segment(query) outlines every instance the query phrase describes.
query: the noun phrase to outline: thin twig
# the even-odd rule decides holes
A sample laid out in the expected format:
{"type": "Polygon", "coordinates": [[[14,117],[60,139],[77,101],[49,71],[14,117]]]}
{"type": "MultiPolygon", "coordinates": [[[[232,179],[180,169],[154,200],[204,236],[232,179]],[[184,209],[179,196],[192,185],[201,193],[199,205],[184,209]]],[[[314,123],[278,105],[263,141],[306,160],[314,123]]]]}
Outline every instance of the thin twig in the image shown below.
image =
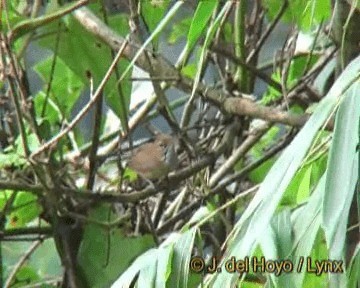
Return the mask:
{"type": "Polygon", "coordinates": [[[268,130],[272,126],[267,123],[265,123],[250,135],[248,137],[234,152],[221,167],[219,167],[210,179],[209,184],[210,187],[214,186],[219,180],[223,178],[225,174],[227,174],[240,159],[240,158],[244,156],[247,151],[254,145],[258,142],[258,141],[268,130]]]}
{"type": "Polygon", "coordinates": [[[281,8],[271,24],[267,27],[266,31],[263,33],[261,37],[256,44],[256,45],[255,49],[252,50],[247,57],[246,62],[246,63],[250,63],[252,61],[253,57],[257,55],[267,39],[273,30],[280,20],[284,13],[288,5],[288,0],[284,0],[284,2],[281,8]]]}
{"type": "Polygon", "coordinates": [[[43,241],[43,239],[42,239],[33,243],[33,244],[25,253],[17,263],[14,268],[11,272],[6,281],[4,286],[5,288],[9,288],[11,286],[14,279],[16,275],[19,270],[24,264],[26,261],[37,248],[43,241]]]}

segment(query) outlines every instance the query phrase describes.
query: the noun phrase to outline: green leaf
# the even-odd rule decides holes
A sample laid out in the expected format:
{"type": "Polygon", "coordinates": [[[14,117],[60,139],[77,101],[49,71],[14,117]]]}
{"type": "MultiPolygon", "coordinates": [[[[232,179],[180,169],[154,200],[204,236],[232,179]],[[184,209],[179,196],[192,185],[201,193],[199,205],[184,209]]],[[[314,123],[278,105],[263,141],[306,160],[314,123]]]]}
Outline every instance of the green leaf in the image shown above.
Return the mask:
{"type": "Polygon", "coordinates": [[[7,190],[3,189],[5,190],[0,190],[1,191],[0,196],[0,210],[2,211],[12,193],[15,193],[11,190],[7,190]]]}
{"type": "Polygon", "coordinates": [[[34,97],[34,106],[37,117],[38,129],[39,134],[42,139],[50,139],[60,131],[60,124],[65,119],[61,116],[64,115],[57,105],[50,97],[48,99],[43,91],[39,91],[34,97]],[[45,106],[46,104],[46,112],[42,118],[41,116],[45,106]]]}
{"type": "MultiPolygon", "coordinates": [[[[109,287],[114,281],[129,265],[136,257],[154,245],[153,238],[148,235],[133,237],[126,236],[124,229],[118,228],[108,228],[102,227],[98,224],[90,222],[85,228],[83,240],[79,252],[79,263],[89,284],[90,282],[92,287],[109,287]]],[[[104,205],[90,212],[90,218],[96,221],[105,223],[114,221],[117,219],[116,215],[110,212],[111,207],[108,205],[104,205]]]]}
{"type": "MultiPolygon", "coordinates": [[[[266,105],[279,99],[282,97],[282,94],[276,89],[270,85],[260,101],[261,104],[266,105]]],[[[280,83],[281,81],[281,75],[279,71],[275,71],[277,72],[272,73],[271,78],[273,80],[276,82],[280,83]]]]}
{"type": "Polygon", "coordinates": [[[14,152],[9,152],[11,153],[0,153],[0,169],[3,169],[9,167],[13,167],[13,168],[22,166],[23,165],[27,162],[24,157],[14,152]]]}
{"type": "MultiPolygon", "coordinates": [[[[98,40],[89,32],[84,29],[72,16],[68,15],[60,20],[61,24],[60,28],[55,24],[44,27],[42,33],[48,33],[60,29],[60,42],[58,51],[54,51],[57,34],[52,33],[47,37],[38,41],[40,45],[56,52],[58,57],[62,59],[63,63],[71,69],[84,84],[89,85],[88,72],[93,78],[95,88],[97,87],[107,71],[112,61],[110,49],[98,40]]],[[[127,113],[130,101],[131,81],[122,81],[121,88],[124,96],[125,107],[122,107],[122,101],[120,101],[116,83],[116,78],[114,72],[105,86],[105,100],[110,107],[121,120],[122,122],[127,121],[127,113]],[[117,93],[110,93],[115,91],[117,93]]],[[[126,33],[128,29],[124,16],[115,15],[108,20],[114,26],[118,25],[117,29],[122,31],[122,33],[126,33]]],[[[124,70],[128,63],[124,58],[118,62],[117,68],[120,72],[124,70]]],[[[63,102],[67,102],[68,96],[66,92],[64,95],[57,95],[59,101],[63,102]]]]}
{"type": "MultiPolygon", "coordinates": [[[[141,1],[141,15],[143,16],[145,23],[146,23],[149,30],[148,32],[152,33],[163,18],[168,6],[170,3],[170,1],[158,1],[155,0],[151,1],[141,1]]],[[[155,48],[158,46],[158,40],[159,36],[154,37],[154,38],[152,42],[155,48]]]]}
{"type": "Polygon", "coordinates": [[[194,95],[200,81],[200,78],[202,74],[203,65],[205,64],[206,54],[207,56],[207,51],[214,37],[217,30],[220,26],[222,20],[225,16],[227,11],[232,7],[232,2],[227,1],[220,11],[216,17],[214,22],[211,24],[207,31],[205,39],[203,45],[201,49],[200,61],[198,63],[197,71],[193,85],[192,94],[191,92],[191,97],[192,99],[194,95]]]}
{"type": "MultiPolygon", "coordinates": [[[[292,259],[288,257],[291,253],[292,247],[292,230],[290,218],[290,209],[286,209],[277,215],[272,219],[271,224],[262,234],[260,242],[260,246],[264,256],[266,260],[283,261],[278,263],[285,263],[285,261],[290,261],[292,264],[292,259]]],[[[284,287],[288,286],[292,287],[294,282],[291,274],[285,273],[280,273],[278,276],[275,271],[274,273],[267,273],[273,283],[278,287],[284,287]]],[[[257,257],[258,261],[262,258],[257,257]]]]}
{"type": "Polygon", "coordinates": [[[297,195],[297,203],[300,203],[304,201],[310,194],[311,183],[312,165],[310,165],[306,170],[305,168],[305,172],[299,184],[299,187],[297,195]]]}
{"type": "Polygon", "coordinates": [[[185,76],[191,78],[189,79],[194,79],[195,76],[197,71],[197,65],[194,63],[192,63],[187,65],[183,67],[182,66],[181,73],[185,76]]]}
{"type": "Polygon", "coordinates": [[[158,261],[157,262],[157,270],[156,274],[155,287],[166,287],[165,284],[167,281],[170,275],[171,271],[171,262],[173,258],[173,254],[174,252],[173,247],[174,246],[170,245],[166,247],[161,247],[157,250],[159,250],[157,254],[158,261]]]}
{"type": "Polygon", "coordinates": [[[23,227],[30,222],[38,217],[43,210],[38,202],[37,196],[27,192],[18,192],[15,199],[13,206],[13,211],[10,215],[10,220],[7,226],[14,227],[23,227]]]}
{"type": "MultiPolygon", "coordinates": [[[[306,31],[309,30],[320,23],[322,21],[326,21],[330,17],[331,13],[331,4],[329,0],[311,0],[307,1],[299,0],[288,1],[288,6],[282,18],[282,20],[288,23],[292,23],[297,24],[299,28],[306,31]]],[[[268,13],[269,19],[274,19],[280,10],[281,6],[283,5],[284,1],[280,0],[263,0],[262,3],[268,13]]]]}
{"type": "Polygon", "coordinates": [[[193,227],[180,236],[175,243],[174,248],[174,253],[172,265],[172,272],[168,281],[170,287],[187,287],[188,283],[189,273],[189,267],[190,263],[191,253],[188,252],[192,250],[194,243],[195,235],[197,228],[193,227]]]}
{"type": "Polygon", "coordinates": [[[307,171],[309,170],[309,166],[306,166],[299,170],[295,175],[288,186],[284,194],[283,198],[281,202],[282,205],[291,206],[298,204],[304,201],[303,197],[298,197],[299,192],[304,195],[300,189],[299,190],[300,184],[303,180],[307,171]],[[301,202],[298,202],[299,199],[301,202]]]}
{"type": "Polygon", "coordinates": [[[141,55],[143,53],[147,46],[164,28],[176,14],[177,12],[183,4],[183,2],[181,1],[177,1],[171,8],[168,12],[156,27],[156,28],[142,46],[140,47],[130,63],[122,74],[120,78],[120,81],[124,79],[130,71],[134,65],[137,60],[141,55]]]}
{"type": "MultiPolygon", "coordinates": [[[[249,152],[253,160],[257,160],[263,157],[264,153],[268,147],[272,145],[275,141],[278,136],[280,129],[281,128],[277,126],[272,126],[269,130],[252,148],[249,152]]],[[[249,178],[252,182],[257,183],[261,183],[272,166],[275,162],[277,157],[274,156],[249,173],[249,178]]]]}
{"type": "MultiPolygon", "coordinates": [[[[80,78],[63,62],[61,58],[57,58],[52,81],[50,94],[49,101],[50,99],[54,102],[56,106],[65,117],[69,118],[73,109],[74,105],[78,99],[84,87],[84,85],[80,78]]],[[[48,58],[38,63],[34,67],[34,69],[42,79],[46,83],[48,83],[51,72],[53,57],[48,57],[48,58]]],[[[42,107],[36,106],[37,110],[37,115],[41,115],[42,107]]],[[[48,102],[47,107],[51,104],[48,102]]],[[[57,116],[61,118],[61,115],[57,116]]],[[[53,115],[51,118],[55,118],[53,115]]],[[[44,105],[46,103],[41,103],[44,105]]]]}
{"type": "Polygon", "coordinates": [[[156,249],[150,249],[136,259],[132,264],[116,281],[113,285],[116,287],[128,287],[139,272],[138,283],[139,287],[165,287],[165,283],[169,283],[169,287],[187,287],[187,282],[190,276],[189,273],[189,266],[191,254],[190,252],[193,246],[196,228],[193,228],[182,234],[173,233],[156,249]]]}
{"type": "MultiPolygon", "coordinates": [[[[308,258],[307,256],[304,260],[305,261],[303,269],[305,270],[303,285],[298,287],[310,288],[314,287],[325,288],[331,287],[328,282],[328,278],[333,273],[322,273],[321,275],[317,275],[313,273],[306,272],[306,269],[314,270],[315,266],[315,261],[323,261],[324,259],[328,259],[328,255],[326,247],[324,233],[320,228],[317,234],[314,233],[315,229],[312,227],[310,227],[311,232],[316,235],[310,235],[314,237],[313,244],[313,248],[308,258]]],[[[345,287],[343,286],[335,286],[338,287],[345,287]]],[[[304,241],[308,241],[305,238],[304,241]]],[[[314,227],[318,227],[317,225],[314,227]]]]}
{"type": "MultiPolygon", "coordinates": [[[[37,246],[35,251],[30,256],[25,263],[26,270],[17,275],[23,279],[26,278],[30,279],[32,284],[38,283],[44,280],[44,278],[57,277],[63,277],[63,268],[54,243],[53,239],[47,239],[37,246]]],[[[3,271],[4,279],[6,279],[18,263],[34,244],[33,242],[17,241],[6,241],[2,243],[2,249],[3,271]]],[[[21,282],[21,287],[22,287],[30,283],[21,282]]],[[[37,287],[37,285],[32,285],[37,287]]]]}
{"type": "Polygon", "coordinates": [[[6,8],[8,9],[1,9],[0,14],[1,12],[1,17],[2,21],[0,21],[0,30],[4,32],[5,33],[9,31],[8,28],[12,29],[18,23],[25,20],[27,18],[21,14],[23,13],[21,13],[26,6],[26,1],[18,0],[14,0],[12,1],[7,1],[6,4],[6,8]]]}
{"type": "MultiPolygon", "coordinates": [[[[358,157],[356,149],[358,142],[358,121],[355,120],[360,118],[360,100],[358,96],[360,86],[358,81],[348,89],[344,95],[336,115],[335,126],[332,144],[330,150],[327,170],[326,187],[323,204],[323,212],[322,216],[324,229],[328,246],[330,251],[329,255],[331,259],[341,260],[344,259],[343,251],[344,251],[348,217],[358,178],[358,157]]],[[[345,287],[347,279],[345,274],[337,273],[330,274],[330,282],[332,287],[345,287]]],[[[349,66],[353,66],[354,62],[351,62],[349,66]]]]}
{"type": "Polygon", "coordinates": [[[16,281],[12,282],[11,288],[12,287],[22,287],[26,284],[27,285],[32,283],[36,281],[36,280],[40,280],[40,278],[39,276],[33,268],[34,267],[28,266],[30,265],[26,265],[22,267],[21,267],[16,274],[15,278],[13,279],[16,281]]]}
{"type": "Polygon", "coordinates": [[[178,41],[179,41],[181,37],[185,37],[186,36],[186,32],[189,30],[192,20],[192,18],[188,17],[183,19],[179,22],[174,23],[174,24],[172,27],[172,29],[168,37],[168,43],[170,44],[174,44],[178,41]]]}
{"type": "Polygon", "coordinates": [[[159,248],[155,249],[151,249],[139,256],[137,258],[116,281],[113,285],[116,287],[127,287],[131,284],[138,273],[142,273],[143,269],[145,272],[141,279],[141,284],[146,286],[140,286],[143,287],[154,287],[153,283],[155,282],[157,286],[155,287],[163,287],[165,284],[171,272],[171,266],[173,255],[173,247],[174,243],[180,236],[173,234],[168,237],[166,241],[161,244],[159,248]],[[143,279],[144,275],[151,277],[146,284],[143,279]],[[156,275],[147,273],[149,271],[153,271],[156,267],[156,275]]]}
{"type": "Polygon", "coordinates": [[[311,69],[312,66],[318,61],[319,57],[320,56],[314,55],[313,54],[309,62],[309,58],[311,56],[297,57],[292,59],[290,65],[288,75],[287,84],[288,88],[292,88],[295,84],[296,85],[299,80],[304,74],[307,71],[304,69],[311,69]]]}
{"type": "MultiPolygon", "coordinates": [[[[309,62],[309,56],[297,57],[292,59],[290,64],[288,73],[286,81],[286,85],[288,89],[293,88],[298,82],[304,74],[306,72],[305,68],[309,69],[318,61],[319,57],[313,54],[309,62]]],[[[264,105],[268,105],[270,103],[280,99],[284,95],[273,87],[270,85],[262,98],[260,102],[264,105]]],[[[272,80],[278,83],[282,83],[282,76],[279,70],[273,72],[271,76],[272,80]]]]}
{"type": "Polygon", "coordinates": [[[195,11],[189,30],[187,37],[187,41],[184,49],[179,57],[178,63],[182,63],[186,62],[190,53],[194,47],[200,37],[203,33],[214,11],[218,5],[218,1],[214,1],[200,0],[195,11]]]}
{"type": "Polygon", "coordinates": [[[306,272],[306,258],[311,256],[311,252],[315,244],[315,240],[321,225],[321,203],[325,188],[325,176],[323,176],[306,204],[296,209],[293,214],[293,227],[294,239],[293,243],[294,255],[294,264],[297,268],[296,269],[297,273],[293,274],[295,286],[301,288],[305,277],[309,277],[308,273],[306,272]],[[301,258],[305,263],[301,266],[299,264],[301,258]],[[303,269],[298,270],[300,267],[303,269]]]}
{"type": "Polygon", "coordinates": [[[252,182],[257,183],[261,183],[266,176],[266,175],[276,161],[277,156],[274,156],[263,163],[255,169],[250,172],[249,174],[249,178],[252,182]]]}

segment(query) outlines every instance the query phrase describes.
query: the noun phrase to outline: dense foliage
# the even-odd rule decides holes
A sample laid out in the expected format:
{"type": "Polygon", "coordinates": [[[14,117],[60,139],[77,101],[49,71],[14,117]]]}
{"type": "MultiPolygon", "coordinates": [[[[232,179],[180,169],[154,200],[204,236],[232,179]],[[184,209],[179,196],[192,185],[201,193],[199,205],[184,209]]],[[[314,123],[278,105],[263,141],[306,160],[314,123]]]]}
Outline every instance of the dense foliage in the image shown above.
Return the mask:
{"type": "Polygon", "coordinates": [[[1,248],[0,287],[130,287],[324,287],[358,287],[360,283],[360,195],[358,186],[360,127],[360,56],[360,4],[355,1],[336,0],[178,1],[163,0],[130,1],[74,1],[1,1],[0,68],[0,232],[1,248]],[[162,127],[167,126],[178,142],[179,169],[146,186],[126,165],[126,156],[136,143],[131,141],[136,127],[144,125],[156,117],[162,119],[162,127]],[[139,76],[139,68],[146,72],[145,77],[139,76]]]}

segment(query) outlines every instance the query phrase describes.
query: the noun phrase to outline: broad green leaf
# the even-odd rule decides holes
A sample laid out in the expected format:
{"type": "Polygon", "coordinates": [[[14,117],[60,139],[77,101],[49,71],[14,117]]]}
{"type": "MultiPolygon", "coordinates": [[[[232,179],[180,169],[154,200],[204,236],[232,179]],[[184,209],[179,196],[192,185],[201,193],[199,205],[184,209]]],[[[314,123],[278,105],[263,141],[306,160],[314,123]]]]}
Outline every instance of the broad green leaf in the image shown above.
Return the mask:
{"type": "MultiPolygon", "coordinates": [[[[49,96],[48,99],[43,91],[39,91],[34,97],[34,104],[35,112],[37,116],[38,130],[41,139],[50,139],[60,131],[60,127],[59,123],[63,123],[61,122],[64,121],[64,111],[61,111],[57,104],[49,96]],[[45,110],[43,117],[40,117],[45,110]],[[44,111],[44,106],[46,108],[44,111]]],[[[64,142],[64,139],[61,139],[61,142],[64,142]]]]}
{"type": "MultiPolygon", "coordinates": [[[[27,144],[30,151],[34,151],[38,149],[40,147],[40,143],[37,137],[33,134],[29,134],[28,136],[27,134],[27,144]]],[[[16,153],[21,157],[26,157],[25,150],[24,152],[24,147],[22,141],[22,137],[19,135],[15,141],[16,153]]],[[[28,164],[28,161],[27,162],[28,164]]]]}
{"type": "Polygon", "coordinates": [[[174,233],[169,236],[160,246],[159,248],[150,249],[139,256],[136,259],[122,274],[112,285],[113,288],[122,287],[128,287],[133,281],[139,273],[138,285],[143,285],[139,287],[165,287],[165,284],[170,274],[173,273],[173,269],[172,262],[174,251],[173,245],[181,238],[181,234],[174,233]],[[146,277],[151,277],[146,280],[146,277]]]}
{"type": "MultiPolygon", "coordinates": [[[[292,14],[298,16],[302,14],[297,12],[304,11],[303,16],[296,19],[300,28],[304,30],[309,30],[320,23],[329,19],[331,15],[331,2],[328,0],[314,0],[306,2],[299,0],[299,6],[293,8],[292,14]],[[305,5],[304,10],[296,10],[302,8],[302,5],[305,5]]],[[[292,3],[292,1],[289,2],[292,3]]]]}
{"type": "MultiPolygon", "coordinates": [[[[313,55],[308,64],[308,60],[310,56],[297,57],[291,60],[288,73],[286,80],[286,87],[289,89],[293,88],[298,82],[304,74],[306,72],[305,68],[309,69],[315,64],[319,57],[313,55]]],[[[271,86],[269,86],[264,96],[262,97],[261,102],[262,104],[266,105],[283,97],[283,93],[271,86]]],[[[280,83],[282,82],[282,74],[278,69],[272,73],[271,77],[275,82],[280,83]]]]}
{"type": "Polygon", "coordinates": [[[268,172],[276,161],[277,156],[273,156],[273,157],[269,159],[253,170],[249,173],[249,178],[252,182],[257,183],[261,183],[265,177],[268,172]]]}
{"type": "MultiPolygon", "coordinates": [[[[43,33],[52,32],[48,37],[39,40],[40,45],[54,51],[62,60],[81,80],[85,85],[89,85],[88,73],[90,73],[93,78],[95,90],[105,74],[113,60],[110,52],[110,48],[104,45],[89,32],[84,29],[72,16],[68,15],[60,20],[61,25],[48,25],[43,28],[43,33]],[[58,34],[52,31],[56,30],[60,29],[60,39],[58,51],[55,51],[56,43],[58,34]]],[[[127,112],[130,101],[131,81],[124,81],[121,86],[122,91],[125,98],[124,103],[126,107],[122,107],[122,102],[119,97],[121,97],[117,92],[116,78],[113,72],[105,88],[105,100],[109,106],[121,120],[122,122],[127,121],[127,112]],[[109,93],[115,91],[116,93],[109,93]]],[[[126,33],[128,26],[126,20],[123,16],[116,15],[109,18],[109,23],[126,33]]],[[[124,58],[118,62],[117,68],[120,72],[124,70],[128,63],[124,58]]],[[[67,93],[64,95],[56,95],[61,102],[66,102],[67,97],[67,93]]]]}
{"type": "MultiPolygon", "coordinates": [[[[311,253],[308,257],[304,257],[304,263],[302,268],[304,272],[305,277],[304,278],[303,285],[298,287],[307,288],[317,287],[322,288],[329,288],[329,277],[333,273],[321,273],[320,275],[316,275],[316,266],[315,261],[324,261],[325,259],[329,259],[325,242],[325,237],[323,232],[320,228],[316,234],[315,233],[316,228],[318,228],[318,223],[314,223],[315,228],[311,226],[308,233],[310,237],[314,237],[313,243],[313,247],[311,253]]],[[[318,220],[322,220],[319,216],[318,220]]],[[[345,286],[337,286],[340,287],[347,287],[345,286]]],[[[312,240],[312,238],[309,239],[312,240]]]]}
{"type": "MultiPolygon", "coordinates": [[[[126,236],[125,231],[117,226],[111,229],[99,226],[99,224],[89,222],[86,226],[84,231],[83,240],[80,247],[78,258],[79,264],[86,278],[88,283],[91,283],[92,287],[109,287],[114,281],[129,265],[136,257],[145,251],[154,246],[153,238],[148,235],[133,237],[126,236]]],[[[106,204],[90,212],[90,219],[103,223],[115,221],[118,217],[114,214],[109,212],[110,207],[106,204]]]]}
{"type": "MultiPolygon", "coordinates": [[[[347,218],[348,211],[352,200],[358,173],[358,160],[356,148],[358,141],[358,121],[360,114],[360,101],[358,95],[360,86],[357,84],[348,90],[341,104],[337,113],[333,138],[329,157],[326,187],[326,193],[324,199],[323,221],[328,242],[331,247],[333,243],[335,235],[339,230],[339,222],[343,218],[347,218]]],[[[341,254],[339,250],[337,255],[338,258],[341,254]]]]}
{"type": "Polygon", "coordinates": [[[168,279],[171,272],[171,265],[173,257],[173,251],[174,253],[173,245],[167,245],[169,246],[159,248],[157,258],[158,258],[157,265],[156,278],[155,283],[155,287],[166,287],[165,285],[168,279]]]}
{"type": "MultiPolygon", "coordinates": [[[[39,287],[39,282],[43,283],[44,279],[54,277],[58,278],[63,276],[63,268],[61,265],[61,261],[52,238],[50,238],[42,241],[31,254],[25,263],[26,267],[30,268],[32,272],[40,277],[31,278],[36,282],[28,283],[30,286],[39,287]]],[[[7,279],[9,274],[19,262],[28,252],[30,247],[34,245],[34,242],[24,241],[4,241],[2,244],[2,263],[4,279],[7,279]]],[[[21,282],[19,287],[23,287],[25,283],[21,282]]],[[[51,286],[40,286],[46,288],[51,286]]],[[[27,280],[31,280],[30,276],[27,280]]]]}
{"type": "Polygon", "coordinates": [[[5,190],[1,190],[0,197],[0,210],[3,211],[4,207],[6,204],[9,198],[12,194],[13,193],[15,193],[11,190],[7,190],[3,189],[5,190]]]}
{"type": "Polygon", "coordinates": [[[283,205],[290,206],[294,206],[298,204],[299,204],[298,199],[302,202],[303,201],[302,197],[298,197],[299,192],[301,192],[299,188],[301,183],[303,180],[307,171],[308,171],[308,166],[306,166],[297,171],[284,193],[281,203],[283,205]]]}
{"type": "Polygon", "coordinates": [[[182,75],[183,75],[190,78],[190,79],[194,79],[195,76],[197,71],[197,67],[195,63],[190,63],[192,64],[189,64],[183,67],[181,70],[182,75]]]}
{"type": "Polygon", "coordinates": [[[297,202],[300,203],[306,199],[309,195],[310,193],[311,183],[312,165],[310,165],[305,171],[304,175],[299,184],[299,187],[297,195],[297,202]]]}
{"type": "MultiPolygon", "coordinates": [[[[84,85],[79,77],[63,62],[61,58],[56,59],[56,63],[54,71],[49,100],[51,99],[56,105],[60,110],[62,114],[66,117],[70,117],[74,106],[80,94],[84,87],[84,85]],[[66,98],[66,101],[63,100],[66,98]]],[[[34,66],[34,70],[37,72],[44,82],[44,83],[48,83],[50,79],[51,69],[53,57],[48,57],[48,58],[40,62],[34,66]]],[[[38,107],[37,115],[40,116],[42,112],[42,107],[38,107]]],[[[45,87],[44,91],[48,90],[45,87]]],[[[50,106],[49,102],[47,105],[50,106]]],[[[45,114],[46,116],[46,109],[45,114]]]]}
{"type": "MultiPolygon", "coordinates": [[[[157,258],[157,253],[158,253],[157,249],[150,249],[138,257],[113,284],[111,287],[113,288],[130,287],[131,287],[130,283],[131,284],[138,273],[145,269],[152,269],[152,267],[156,267],[158,261],[157,258]]],[[[154,279],[152,278],[153,279],[149,279],[149,281],[150,285],[153,283],[154,279]]],[[[153,286],[144,285],[146,286],[144,287],[153,287],[153,286]]],[[[143,281],[141,280],[141,284],[143,284],[143,281]]]]}
{"type": "MultiPolygon", "coordinates": [[[[62,117],[62,112],[56,103],[50,98],[47,98],[46,112],[43,118],[42,118],[37,121],[48,120],[51,125],[52,126],[58,123],[61,123],[62,117]]],[[[34,106],[37,117],[40,118],[42,112],[44,107],[46,98],[46,94],[42,91],[39,91],[34,97],[34,106]]]]}
{"type": "MultiPolygon", "coordinates": [[[[260,101],[261,104],[266,105],[281,98],[282,97],[282,93],[270,85],[264,95],[260,101]]],[[[281,83],[281,76],[279,71],[275,71],[271,76],[272,80],[273,80],[276,82],[281,83]]]]}
{"type": "Polygon", "coordinates": [[[304,278],[310,276],[306,272],[306,258],[311,256],[311,252],[315,244],[315,240],[321,225],[321,205],[325,187],[325,176],[323,176],[306,204],[300,207],[293,213],[292,217],[294,237],[293,245],[294,253],[294,264],[295,264],[297,273],[293,274],[295,287],[301,288],[304,278]],[[300,258],[305,262],[301,267],[299,263],[300,258]]]}
{"type": "Polygon", "coordinates": [[[147,287],[152,288],[150,287],[155,287],[157,265],[155,265],[157,261],[154,264],[154,258],[153,258],[150,264],[143,267],[140,271],[137,282],[138,287],[147,287]]]}
{"type": "MultiPolygon", "coordinates": [[[[266,261],[278,261],[279,264],[288,262],[289,263],[293,263],[292,259],[289,256],[291,251],[292,245],[292,230],[290,218],[290,213],[289,209],[286,209],[272,219],[271,225],[263,233],[260,242],[260,246],[263,253],[266,261]]],[[[285,273],[281,273],[281,270],[276,270],[272,273],[267,273],[269,278],[271,278],[272,283],[275,283],[275,287],[293,286],[292,274],[285,273]],[[281,274],[276,274],[278,272],[281,274]]]]}
{"type": "MultiPolygon", "coordinates": [[[[336,115],[334,134],[330,151],[327,171],[326,188],[323,205],[323,213],[322,217],[326,238],[330,253],[329,255],[331,259],[340,260],[344,260],[344,249],[348,218],[351,204],[356,188],[356,184],[358,180],[358,157],[356,149],[358,142],[358,121],[360,114],[360,99],[358,96],[360,85],[359,79],[345,94],[336,115]]],[[[330,287],[346,287],[346,274],[334,273],[330,275],[330,287]]]]}
{"type": "Polygon", "coordinates": [[[191,255],[190,251],[192,251],[195,235],[197,228],[193,227],[181,235],[174,245],[174,251],[173,260],[171,268],[172,268],[172,272],[168,281],[170,287],[182,287],[186,288],[188,284],[189,272],[189,268],[191,255]]]}
{"type": "Polygon", "coordinates": [[[7,224],[11,227],[22,227],[36,218],[37,218],[42,211],[42,209],[38,201],[37,196],[27,192],[18,192],[15,199],[13,206],[13,211],[10,215],[10,222],[7,224]]]}

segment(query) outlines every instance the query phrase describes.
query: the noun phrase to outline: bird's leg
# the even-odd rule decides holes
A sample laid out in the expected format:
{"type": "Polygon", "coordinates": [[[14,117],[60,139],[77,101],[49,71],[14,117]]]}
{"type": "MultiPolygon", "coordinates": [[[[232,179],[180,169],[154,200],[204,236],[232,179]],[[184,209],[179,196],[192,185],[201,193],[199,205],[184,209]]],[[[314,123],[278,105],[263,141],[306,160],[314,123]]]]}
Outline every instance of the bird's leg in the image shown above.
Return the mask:
{"type": "Polygon", "coordinates": [[[143,184],[147,183],[146,187],[149,187],[153,189],[157,189],[156,188],[153,182],[149,179],[140,174],[138,174],[139,179],[141,179],[143,184]]]}

